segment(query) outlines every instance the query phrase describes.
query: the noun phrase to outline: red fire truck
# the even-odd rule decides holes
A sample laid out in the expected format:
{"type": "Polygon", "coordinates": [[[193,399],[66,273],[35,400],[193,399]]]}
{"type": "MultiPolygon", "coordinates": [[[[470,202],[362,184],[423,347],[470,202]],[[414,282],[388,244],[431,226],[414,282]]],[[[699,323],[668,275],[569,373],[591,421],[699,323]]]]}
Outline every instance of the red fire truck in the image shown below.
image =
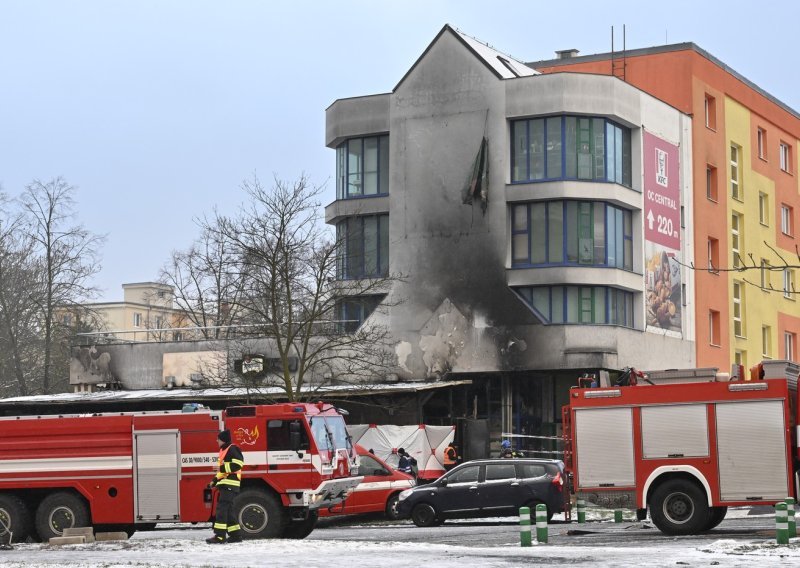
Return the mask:
{"type": "Polygon", "coordinates": [[[563,407],[565,463],[578,497],[605,507],[637,509],[637,518],[644,519],[648,508],[653,522],[665,534],[695,534],[718,526],[731,506],[772,505],[791,496],[796,497],[797,445],[797,365],[786,361],[766,361],[751,370],[751,377],[731,380],[730,375],[716,373],[716,369],[676,370],[642,373],[631,370],[612,385],[584,388],[583,378],[570,392],[568,405],[563,407]]]}
{"type": "Polygon", "coordinates": [[[42,540],[61,535],[65,528],[82,526],[131,531],[153,527],[158,522],[208,522],[212,515],[212,500],[207,485],[217,470],[218,446],[215,439],[220,430],[229,429],[245,460],[241,488],[234,507],[245,538],[304,538],[315,528],[319,509],[339,504],[363,479],[357,476],[357,457],[346,431],[344,419],[334,407],[326,404],[286,404],[231,407],[224,411],[214,411],[188,404],[183,411],[159,411],[70,415],[2,417],[0,425],[0,533],[13,534],[13,541],[24,541],[28,536],[42,540]]]}

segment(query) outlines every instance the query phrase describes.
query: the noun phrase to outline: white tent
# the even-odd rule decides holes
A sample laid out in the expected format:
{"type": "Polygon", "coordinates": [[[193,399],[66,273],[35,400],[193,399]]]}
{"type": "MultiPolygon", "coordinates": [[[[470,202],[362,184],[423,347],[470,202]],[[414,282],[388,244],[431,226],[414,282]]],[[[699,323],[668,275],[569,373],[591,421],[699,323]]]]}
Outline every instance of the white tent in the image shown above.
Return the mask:
{"type": "Polygon", "coordinates": [[[454,440],[455,426],[443,426],[417,425],[405,426],[368,424],[370,425],[348,425],[347,429],[352,438],[353,442],[373,451],[376,455],[394,467],[398,465],[399,457],[396,450],[403,448],[413,457],[417,460],[418,478],[423,479],[434,479],[439,477],[445,470],[443,465],[445,448],[454,440]]]}

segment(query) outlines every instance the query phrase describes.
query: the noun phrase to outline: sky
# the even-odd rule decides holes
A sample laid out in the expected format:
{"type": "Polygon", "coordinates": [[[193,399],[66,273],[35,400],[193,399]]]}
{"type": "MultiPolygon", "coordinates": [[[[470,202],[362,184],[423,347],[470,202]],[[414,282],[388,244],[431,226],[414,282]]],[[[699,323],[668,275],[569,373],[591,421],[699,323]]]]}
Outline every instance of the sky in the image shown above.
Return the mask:
{"type": "Polygon", "coordinates": [[[141,0],[0,0],[0,189],[16,196],[34,179],[46,181],[60,175],[76,188],[77,218],[88,230],[107,237],[101,252],[102,268],[94,280],[103,301],[122,300],[122,283],[153,281],[173,250],[186,249],[199,232],[195,220],[214,211],[233,213],[242,200],[241,181],[256,175],[268,184],[274,177],[293,181],[304,173],[314,185],[324,186],[323,205],[334,201],[334,151],[325,147],[325,109],[339,98],[390,92],[446,23],[524,62],[553,58],[555,50],[576,48],[584,55],[611,51],[611,26],[616,30],[616,47],[620,49],[624,24],[628,49],[692,41],[794,109],[800,109],[800,75],[797,71],[796,25],[800,18],[800,2],[785,0],[754,4],[751,0],[643,2],[574,0],[568,4],[542,1],[406,0],[402,2],[278,0],[273,1],[141,0]]]}

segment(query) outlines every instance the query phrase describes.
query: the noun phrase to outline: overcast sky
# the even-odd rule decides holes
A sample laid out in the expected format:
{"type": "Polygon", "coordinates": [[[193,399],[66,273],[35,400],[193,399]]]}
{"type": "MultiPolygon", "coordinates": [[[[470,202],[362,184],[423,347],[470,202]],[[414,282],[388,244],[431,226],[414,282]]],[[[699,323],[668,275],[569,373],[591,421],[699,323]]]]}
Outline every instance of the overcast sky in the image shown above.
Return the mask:
{"type": "Polygon", "coordinates": [[[446,22],[524,62],[552,58],[555,50],[577,48],[583,55],[610,51],[612,25],[616,30],[619,49],[625,23],[629,49],[691,40],[795,109],[800,109],[797,36],[800,3],[795,0],[756,2],[752,0],[633,2],[471,1],[351,1],[43,0],[0,0],[0,187],[15,196],[34,178],[47,180],[60,175],[77,188],[79,218],[92,232],[108,235],[102,252],[103,268],[96,280],[103,300],[122,300],[121,283],[153,280],[173,249],[184,249],[198,233],[193,220],[217,207],[228,213],[241,201],[240,181],[256,172],[263,180],[294,179],[305,172],[315,184],[327,184],[325,204],[334,199],[334,151],[324,147],[325,110],[335,99],[390,91],[446,22]]]}

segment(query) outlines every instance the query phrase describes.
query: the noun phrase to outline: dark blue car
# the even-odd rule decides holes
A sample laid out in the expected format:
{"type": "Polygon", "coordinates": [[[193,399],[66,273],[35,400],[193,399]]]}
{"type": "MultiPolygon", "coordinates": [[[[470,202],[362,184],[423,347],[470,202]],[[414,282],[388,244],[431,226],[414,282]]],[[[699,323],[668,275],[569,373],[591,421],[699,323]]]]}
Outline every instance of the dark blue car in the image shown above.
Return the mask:
{"type": "Polygon", "coordinates": [[[532,517],[537,504],[547,505],[548,521],[556,513],[563,512],[565,503],[565,478],[563,462],[555,460],[515,458],[478,460],[463,463],[432,483],[404,491],[399,496],[398,512],[401,517],[410,518],[417,526],[426,527],[440,524],[450,518],[467,518],[517,515],[520,507],[527,506],[531,508],[532,517]]]}

